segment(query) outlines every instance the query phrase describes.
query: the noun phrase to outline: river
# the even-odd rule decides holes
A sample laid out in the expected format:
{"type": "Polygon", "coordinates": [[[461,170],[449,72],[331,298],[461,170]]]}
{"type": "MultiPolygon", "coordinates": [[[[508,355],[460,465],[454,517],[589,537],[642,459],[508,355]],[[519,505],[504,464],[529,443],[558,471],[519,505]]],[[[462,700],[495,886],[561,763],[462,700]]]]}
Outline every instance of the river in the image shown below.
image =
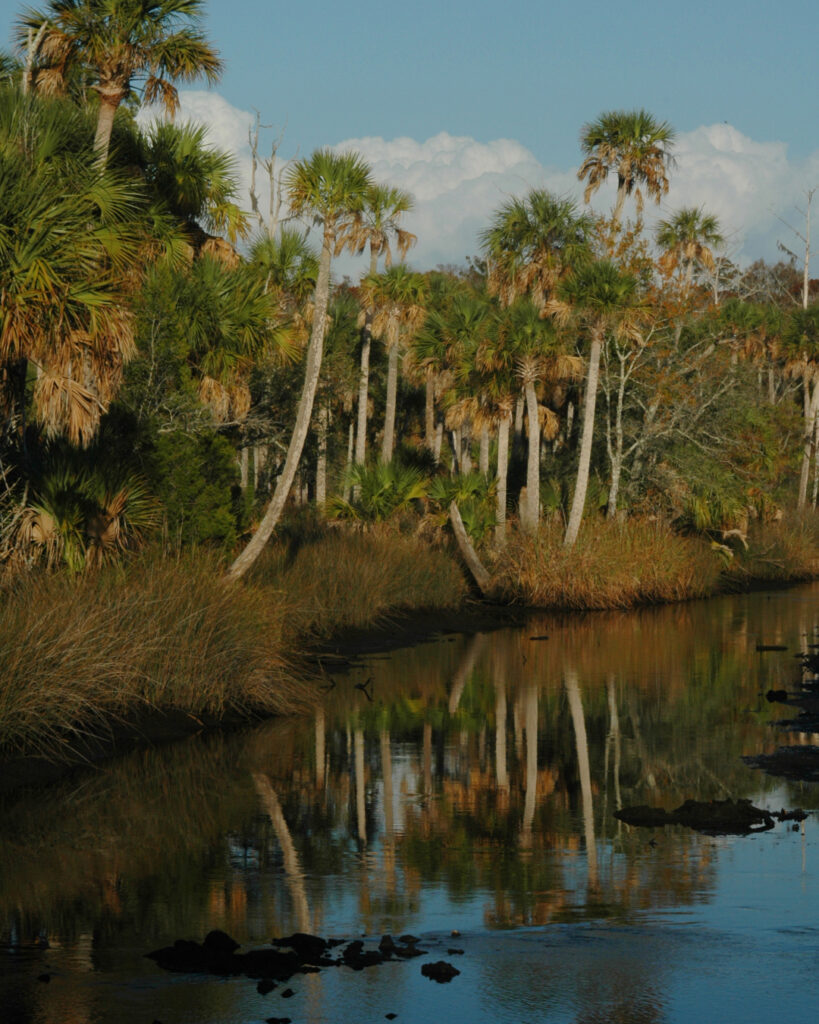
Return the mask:
{"type": "Polygon", "coordinates": [[[311,720],[266,723],[227,735],[207,735],[123,757],[50,787],[4,797],[0,806],[0,1023],[5,1024],[249,1024],[275,1018],[303,1022],[429,1022],[573,1022],[814,1021],[819,947],[817,785],[768,776],[742,759],[787,745],[819,744],[819,737],[786,728],[796,710],[765,700],[767,690],[794,689],[802,671],[794,656],[819,634],[819,585],[618,614],[531,618],[524,627],[474,635],[446,635],[408,649],[364,657],[343,674],[328,675],[324,703],[311,720]],[[342,967],[296,976],[263,996],[252,979],[166,972],[144,954],[182,938],[201,941],[211,929],[222,929],[248,949],[298,930],[376,945],[383,934],[413,933],[429,955],[353,971],[342,967]],[[636,803],[673,809],[684,801],[730,798],[773,810],[804,807],[808,819],[747,836],[707,836],[679,826],[650,830],[623,825],[613,812],[636,803]],[[448,985],[423,978],[420,965],[442,959],[461,971],[448,985]]]}

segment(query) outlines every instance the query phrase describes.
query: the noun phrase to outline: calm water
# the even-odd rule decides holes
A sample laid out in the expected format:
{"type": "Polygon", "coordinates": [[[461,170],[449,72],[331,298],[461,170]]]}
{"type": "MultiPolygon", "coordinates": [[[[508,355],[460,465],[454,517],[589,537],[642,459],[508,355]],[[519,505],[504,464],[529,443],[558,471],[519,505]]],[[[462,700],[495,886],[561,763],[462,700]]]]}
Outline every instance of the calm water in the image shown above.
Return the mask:
{"type": "Polygon", "coordinates": [[[449,636],[415,648],[365,659],[328,690],[322,710],[310,721],[268,724],[233,736],[200,738],[129,757],[55,787],[4,800],[0,808],[0,1023],[152,1024],[261,1022],[272,1016],[308,1023],[381,1021],[391,1012],[404,1022],[646,1022],[814,1020],[819,966],[819,853],[815,812],[795,831],[788,823],[753,837],[706,837],[678,827],[652,832],[624,827],[612,815],[618,807],[641,803],[674,808],[686,798],[746,797],[765,807],[819,809],[816,786],[778,780],[746,766],[741,757],[818,740],[775,725],[794,713],[761,697],[769,688],[788,688],[800,678],[793,655],[819,632],[819,587],[811,587],[622,615],[533,619],[526,628],[470,637],[449,636]],[[297,930],[342,937],[417,934],[433,959],[447,959],[462,971],[448,986],[421,977],[419,960],[293,978],[294,997],[261,996],[247,977],[225,980],[164,973],[143,954],[181,937],[199,939],[219,927],[250,947],[297,930]],[[758,653],[759,643],[787,645],[788,651],[758,653]]]}

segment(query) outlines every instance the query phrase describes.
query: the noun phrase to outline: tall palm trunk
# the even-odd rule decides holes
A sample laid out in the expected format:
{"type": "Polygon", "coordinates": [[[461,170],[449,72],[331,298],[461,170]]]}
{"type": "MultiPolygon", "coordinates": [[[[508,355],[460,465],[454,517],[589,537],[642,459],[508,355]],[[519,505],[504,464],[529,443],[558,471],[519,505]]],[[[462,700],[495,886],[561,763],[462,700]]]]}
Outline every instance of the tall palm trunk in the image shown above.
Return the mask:
{"type": "Polygon", "coordinates": [[[540,462],[540,422],[534,381],[529,380],[525,386],[525,394],[529,436],[528,441],[528,448],[525,507],[521,509],[522,526],[526,532],[533,533],[537,531],[539,518],[540,462]]]}
{"type": "Polygon", "coordinates": [[[101,88],[99,92],[100,102],[94,144],[94,149],[97,155],[97,163],[102,168],[106,167],[110,146],[110,142],[114,120],[117,110],[125,95],[124,91],[120,89],[107,89],[101,88]]]}
{"type": "Polygon", "coordinates": [[[395,423],[397,404],[397,391],[399,356],[399,347],[397,339],[389,349],[384,435],[382,443],[381,461],[386,464],[393,458],[395,423]]]}
{"type": "Polygon", "coordinates": [[[282,471],[278,479],[273,496],[257,529],[246,546],[230,567],[227,574],[229,579],[239,579],[248,571],[266,545],[283,511],[297,472],[304,445],[309,429],[314,401],[320,374],[330,286],[330,267],[335,238],[334,225],[329,221],[325,226],[314,299],[314,311],[312,329],[307,351],[304,383],[297,411],[295,424],[282,471]]]}
{"type": "Polygon", "coordinates": [[[316,481],[315,498],[317,507],[321,510],[326,502],[327,484],[327,458],[329,423],[329,409],[323,403],[318,410],[318,445],[316,471],[316,481]]]}
{"type": "Polygon", "coordinates": [[[479,472],[488,477],[489,471],[489,460],[490,438],[488,425],[484,424],[481,429],[480,437],[479,458],[479,472]]]}
{"type": "MultiPolygon", "coordinates": [[[[372,317],[372,310],[368,310],[365,316],[365,321],[362,331],[362,343],[357,414],[357,426],[355,456],[355,464],[363,464],[366,459],[367,424],[369,377],[369,369],[372,339],[371,327],[372,317]]],[[[371,244],[370,251],[370,274],[374,276],[377,271],[377,255],[371,244]]]]}
{"type": "Polygon", "coordinates": [[[804,407],[804,428],[803,455],[800,478],[797,507],[800,511],[806,506],[810,466],[813,454],[815,425],[819,408],[819,378],[814,384],[812,389],[810,379],[806,372],[804,379],[805,398],[804,407]]]}
{"type": "Polygon", "coordinates": [[[509,440],[512,417],[510,412],[499,423],[498,431],[497,482],[496,505],[496,519],[495,536],[497,544],[504,545],[506,537],[507,483],[509,460],[509,440]]]}
{"type": "Polygon", "coordinates": [[[426,367],[425,388],[425,440],[426,446],[430,452],[434,452],[435,448],[435,414],[434,391],[434,370],[432,366],[426,367]]]}
{"type": "Polygon", "coordinates": [[[603,328],[595,327],[591,333],[591,346],[585,398],[583,424],[577,478],[563,547],[571,548],[576,542],[582,520],[588,484],[594,425],[596,400],[603,340],[603,328]]]}

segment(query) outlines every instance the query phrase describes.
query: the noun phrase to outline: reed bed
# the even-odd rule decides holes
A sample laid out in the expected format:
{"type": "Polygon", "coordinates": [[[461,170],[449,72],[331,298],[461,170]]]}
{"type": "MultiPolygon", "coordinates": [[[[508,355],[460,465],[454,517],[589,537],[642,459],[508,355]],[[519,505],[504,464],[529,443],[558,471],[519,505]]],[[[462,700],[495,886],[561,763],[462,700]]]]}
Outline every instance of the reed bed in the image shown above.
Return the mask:
{"type": "Polygon", "coordinates": [[[417,537],[405,535],[387,525],[362,532],[336,528],[291,551],[281,545],[270,548],[261,559],[253,575],[253,582],[267,590],[277,592],[287,607],[286,635],[301,641],[312,638],[323,639],[344,631],[376,627],[403,613],[459,608],[469,592],[463,573],[454,557],[445,549],[433,546],[417,537]]]}
{"type": "Polygon", "coordinates": [[[544,523],[536,535],[515,534],[497,559],[493,571],[493,592],[496,599],[534,607],[565,610],[620,609],[706,596],[719,590],[720,559],[705,540],[678,535],[664,522],[643,520],[607,521],[596,520],[585,524],[574,547],[569,552],[562,547],[563,525],[555,522],[544,523]]]}
{"type": "Polygon", "coordinates": [[[216,562],[200,554],[176,560],[147,557],[125,568],[112,568],[80,579],[44,574],[22,579],[3,594],[0,621],[0,750],[35,750],[53,757],[71,748],[80,734],[95,732],[113,722],[151,709],[178,710],[194,715],[222,716],[232,712],[288,712],[307,706],[308,692],[288,663],[282,639],[285,610],[259,587],[226,584],[216,562]]]}

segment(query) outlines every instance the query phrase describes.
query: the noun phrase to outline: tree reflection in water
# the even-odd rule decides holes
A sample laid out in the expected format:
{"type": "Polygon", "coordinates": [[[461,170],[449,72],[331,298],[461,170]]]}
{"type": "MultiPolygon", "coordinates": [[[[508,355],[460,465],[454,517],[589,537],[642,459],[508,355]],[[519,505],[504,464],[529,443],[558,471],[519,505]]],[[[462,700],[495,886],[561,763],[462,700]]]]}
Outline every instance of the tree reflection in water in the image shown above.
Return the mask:
{"type": "MultiPolygon", "coordinates": [[[[652,847],[646,833],[619,825],[612,812],[626,804],[647,803],[673,808],[687,798],[759,797],[767,790],[795,805],[806,801],[803,787],[772,780],[745,766],[740,756],[774,749],[783,739],[768,725],[784,712],[760,700],[760,692],[791,686],[799,671],[791,656],[803,633],[816,632],[815,588],[768,601],[763,595],[723,599],[640,613],[537,620],[520,629],[426,644],[366,663],[342,677],[310,721],[269,723],[231,736],[204,738],[138,754],[49,789],[4,798],[0,812],[0,922],[6,943],[19,950],[38,936],[71,953],[72,963],[104,969],[119,947],[147,949],[182,936],[200,938],[213,927],[224,928],[242,942],[261,942],[276,934],[323,929],[346,934],[444,930],[453,922],[472,931],[571,922],[640,922],[646,913],[697,906],[715,897],[717,845],[679,828],[657,833],[652,847]],[[786,654],[758,655],[756,643],[771,638],[791,646],[786,654]],[[354,685],[372,675],[373,702],[354,685]]],[[[661,1001],[646,976],[615,968],[608,988],[593,997],[576,974],[576,1020],[652,1020],[661,1001]]],[[[547,970],[543,971],[544,999],[556,999],[547,970]]]]}

